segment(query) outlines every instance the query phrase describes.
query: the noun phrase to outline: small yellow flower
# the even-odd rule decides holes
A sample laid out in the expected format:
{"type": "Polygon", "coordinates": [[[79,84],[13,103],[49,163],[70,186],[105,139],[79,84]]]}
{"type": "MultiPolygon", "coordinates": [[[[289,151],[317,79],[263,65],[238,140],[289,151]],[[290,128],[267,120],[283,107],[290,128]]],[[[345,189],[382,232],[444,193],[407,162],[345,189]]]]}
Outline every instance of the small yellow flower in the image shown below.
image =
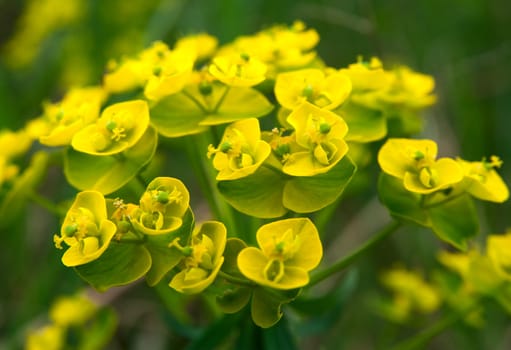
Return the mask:
{"type": "Polygon", "coordinates": [[[297,218],[277,221],[260,227],[256,234],[259,248],[251,247],[244,248],[239,254],[237,260],[239,269],[244,276],[258,284],[272,288],[285,290],[303,287],[308,284],[309,280],[308,272],[318,265],[322,257],[322,245],[316,227],[308,218],[297,218]]]}
{"type": "Polygon", "coordinates": [[[229,86],[248,87],[258,84],[265,80],[265,76],[267,68],[265,64],[258,59],[250,56],[244,52],[240,54],[234,54],[218,56],[213,59],[209,67],[209,73],[217,79],[229,86]]]}
{"type": "Polygon", "coordinates": [[[205,33],[198,33],[200,34],[188,35],[178,39],[174,47],[175,51],[176,50],[184,49],[193,51],[196,55],[198,60],[202,60],[212,56],[216,49],[219,41],[215,37],[205,33]]]}
{"type": "Polygon", "coordinates": [[[63,349],[66,342],[65,339],[66,329],[58,325],[53,324],[47,325],[28,334],[26,344],[25,346],[26,350],[59,350],[63,349]]]}
{"type": "Polygon", "coordinates": [[[63,264],[70,267],[75,266],[82,265],[97,259],[102,255],[107,248],[117,229],[115,224],[111,221],[107,219],[107,212],[105,199],[101,193],[96,191],[83,191],[78,194],[67,214],[62,225],[60,235],[55,235],[54,240],[56,247],[62,249],[62,242],[69,246],[62,258],[63,264]]]}
{"type": "Polygon", "coordinates": [[[387,86],[390,82],[388,75],[386,75],[381,62],[377,57],[373,57],[367,62],[364,61],[360,55],[358,62],[349,65],[348,68],[343,68],[339,71],[347,76],[348,76],[352,83],[353,89],[356,92],[372,91],[381,89],[387,86]]]}
{"type": "Polygon", "coordinates": [[[72,139],[71,144],[77,151],[94,155],[111,155],[119,153],[133,146],[143,135],[149,125],[149,108],[146,102],[141,99],[113,104],[105,109],[95,124],[92,124],[79,131],[72,139]]]}
{"type": "Polygon", "coordinates": [[[487,254],[494,266],[501,276],[508,280],[511,280],[511,232],[503,235],[490,235],[487,240],[487,254]]]}
{"type": "Polygon", "coordinates": [[[96,313],[98,306],[91,301],[84,293],[71,296],[61,297],[56,300],[52,306],[49,313],[50,319],[56,324],[60,326],[67,327],[67,326],[84,324],[88,320],[96,313]]]}
{"type": "Polygon", "coordinates": [[[461,168],[455,160],[447,158],[436,159],[437,153],[437,146],[435,142],[430,140],[396,139],[389,139],[381,148],[378,154],[378,162],[383,171],[388,174],[403,180],[404,187],[411,192],[427,194],[447,188],[459,182],[463,179],[463,173],[461,168]]]}
{"type": "Polygon", "coordinates": [[[297,107],[305,101],[307,101],[321,108],[331,110],[337,107],[345,101],[351,91],[351,82],[348,77],[340,73],[335,73],[325,76],[325,73],[319,69],[304,69],[290,72],[282,73],[278,74],[275,84],[275,94],[278,101],[283,107],[291,110],[297,107]]]}

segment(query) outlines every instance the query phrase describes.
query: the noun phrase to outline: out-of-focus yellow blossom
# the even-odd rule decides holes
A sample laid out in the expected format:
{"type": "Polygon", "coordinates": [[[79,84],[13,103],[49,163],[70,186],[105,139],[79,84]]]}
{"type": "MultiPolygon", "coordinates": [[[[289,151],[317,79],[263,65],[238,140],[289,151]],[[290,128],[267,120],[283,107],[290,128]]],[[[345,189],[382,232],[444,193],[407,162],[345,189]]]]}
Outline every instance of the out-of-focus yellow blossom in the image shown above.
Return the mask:
{"type": "Polygon", "coordinates": [[[88,87],[86,88],[74,88],[68,91],[64,97],[60,102],[54,103],[45,102],[43,106],[44,111],[42,117],[47,124],[45,133],[39,136],[39,140],[42,144],[50,146],[62,146],[69,145],[74,135],[88,125],[94,122],[99,116],[99,112],[102,104],[107,97],[105,91],[99,87],[88,87]]]}
{"type": "Polygon", "coordinates": [[[64,348],[65,341],[65,337],[66,329],[60,326],[61,325],[51,324],[52,325],[47,325],[28,334],[27,339],[25,346],[25,350],[60,350],[64,348]]]}
{"type": "Polygon", "coordinates": [[[208,151],[208,157],[214,156],[213,165],[219,172],[216,178],[218,180],[232,180],[244,177],[254,173],[270,154],[271,150],[270,145],[261,140],[261,136],[258,119],[254,118],[250,118],[233,123],[228,126],[225,131],[219,146],[215,148],[210,144],[208,151]]]}
{"type": "Polygon", "coordinates": [[[237,260],[239,269],[244,276],[258,284],[272,288],[285,290],[303,287],[309,283],[308,272],[313,269],[320,263],[322,256],[322,247],[318,232],[313,223],[307,218],[295,218],[273,222],[260,227],[256,234],[259,248],[251,247],[244,248],[239,254],[237,260]]]}
{"type": "Polygon", "coordinates": [[[319,36],[314,29],[306,29],[304,22],[296,21],[290,27],[281,25],[274,26],[250,36],[240,36],[231,44],[220,48],[219,54],[236,53],[245,53],[251,57],[255,57],[267,64],[269,68],[268,77],[274,77],[278,72],[293,68],[303,67],[313,61],[316,56],[315,51],[311,51],[319,41],[319,36]]]}
{"type": "Polygon", "coordinates": [[[494,265],[496,269],[502,276],[508,280],[511,280],[511,231],[506,234],[502,235],[490,235],[487,240],[487,254],[490,259],[494,265]]]}
{"type": "Polygon", "coordinates": [[[284,107],[291,110],[296,108],[305,101],[307,101],[321,108],[331,110],[337,107],[344,102],[349,95],[352,87],[350,79],[346,75],[339,73],[335,73],[327,75],[320,69],[305,69],[288,72],[278,74],[275,84],[275,95],[279,103],[284,107]]]}
{"type": "Polygon", "coordinates": [[[17,157],[23,155],[30,147],[32,143],[32,140],[28,132],[24,131],[26,130],[13,131],[6,129],[2,129],[4,130],[0,130],[0,155],[8,159],[17,157]]]}
{"type": "Polygon", "coordinates": [[[83,0],[68,0],[64,1],[56,0],[32,0],[26,2],[26,6],[22,15],[17,24],[17,30],[6,45],[5,50],[6,57],[9,64],[14,67],[23,67],[29,65],[39,53],[44,40],[51,34],[59,29],[70,25],[78,21],[86,12],[86,2],[83,0]]]}
{"type": "Polygon", "coordinates": [[[121,62],[117,62],[114,60],[109,61],[107,65],[107,72],[103,78],[103,84],[106,90],[112,93],[118,93],[128,91],[144,84],[147,77],[147,70],[143,62],[137,59],[131,58],[124,58],[121,62]]]}
{"type": "Polygon", "coordinates": [[[287,121],[295,130],[294,136],[297,144],[301,149],[295,152],[290,153],[286,158],[282,169],[284,173],[294,176],[311,176],[326,172],[334,166],[344,157],[348,150],[348,146],[344,140],[344,136],[347,134],[348,128],[344,120],[336,114],[330,111],[319,108],[305,101],[288,116],[287,121]]]}
{"type": "Polygon", "coordinates": [[[144,93],[147,98],[151,100],[158,100],[162,97],[176,93],[182,90],[185,85],[189,82],[191,75],[196,55],[194,51],[189,49],[185,49],[175,50],[167,54],[160,64],[153,67],[153,71],[145,86],[144,93]]]}
{"type": "Polygon", "coordinates": [[[88,320],[96,313],[98,306],[91,301],[85,294],[78,294],[77,295],[71,296],[61,297],[56,300],[52,306],[49,313],[50,319],[56,324],[63,327],[83,324],[88,320]]]}
{"type": "Polygon", "coordinates": [[[140,200],[139,210],[134,212],[131,222],[137,230],[149,235],[157,235],[171,232],[182,226],[182,219],[189,206],[190,195],[185,185],[179,179],[167,177],[157,177],[150,182],[140,200]]]}
{"type": "Polygon", "coordinates": [[[396,308],[390,316],[396,318],[399,322],[408,318],[414,310],[426,314],[431,313],[438,309],[441,302],[441,298],[438,291],[424,280],[417,272],[411,271],[401,268],[396,268],[386,272],[382,276],[382,280],[383,284],[393,291],[395,299],[393,304],[396,308]]]}
{"type": "Polygon", "coordinates": [[[457,160],[464,172],[464,178],[459,188],[461,188],[477,198],[484,200],[500,203],[506,201],[509,197],[509,191],[507,186],[499,175],[495,170],[495,168],[500,168],[502,162],[497,156],[492,156],[489,161],[484,159],[479,162],[469,162],[458,158],[457,160]]]}
{"type": "Polygon", "coordinates": [[[133,101],[122,102],[111,105],[104,110],[96,123],[87,126],[76,133],[71,142],[71,144],[77,151],[93,155],[110,155],[122,152],[135,144],[143,135],[149,125],[149,108],[147,102],[143,100],[131,100],[133,101]]]}
{"type": "Polygon", "coordinates": [[[85,264],[99,258],[107,248],[117,229],[115,224],[111,221],[107,219],[107,212],[105,199],[101,193],[96,191],[83,191],[78,194],[70,209],[68,211],[61,227],[60,235],[54,235],[54,241],[57,248],[62,249],[62,242],[66,243],[69,247],[64,254],[62,258],[63,265],[71,267],[85,264]]]}
{"type": "Polygon", "coordinates": [[[441,158],[436,161],[437,151],[437,144],[431,140],[425,140],[403,139],[395,138],[388,140],[381,148],[378,154],[378,162],[385,173],[403,180],[404,187],[411,192],[427,194],[447,188],[459,182],[463,179],[463,172],[461,168],[455,160],[448,158],[441,158]]]}
{"type": "Polygon", "coordinates": [[[0,155],[0,187],[1,187],[3,183],[9,181],[14,178],[16,177],[16,176],[19,172],[19,168],[17,165],[10,163],[8,158],[2,155],[0,155]]]}
{"type": "Polygon", "coordinates": [[[182,293],[191,294],[195,294],[199,293],[211,285],[219,272],[224,260],[223,254],[225,249],[227,237],[227,231],[225,227],[221,222],[212,221],[203,223],[200,227],[195,229],[192,235],[190,244],[186,247],[182,247],[175,241],[171,243],[171,246],[175,246],[182,251],[185,256],[182,265],[182,270],[173,277],[169,284],[170,287],[182,293]]]}
{"type": "Polygon", "coordinates": [[[258,59],[245,53],[235,54],[217,56],[213,58],[212,62],[209,66],[209,73],[217,79],[227,85],[241,87],[248,87],[256,85],[265,80],[265,76],[267,69],[266,65],[258,59]]]}
{"type": "Polygon", "coordinates": [[[195,53],[197,57],[197,60],[202,60],[211,57],[214,53],[217,47],[218,43],[218,39],[206,33],[201,33],[193,35],[188,35],[178,39],[174,46],[174,50],[180,50],[182,49],[189,50],[195,53]]]}
{"type": "Polygon", "coordinates": [[[340,69],[340,72],[344,74],[350,78],[354,92],[359,92],[372,91],[382,89],[390,83],[390,77],[385,72],[381,61],[377,58],[373,57],[367,62],[363,61],[363,58],[360,56],[357,63],[350,64],[347,68],[340,69]]]}

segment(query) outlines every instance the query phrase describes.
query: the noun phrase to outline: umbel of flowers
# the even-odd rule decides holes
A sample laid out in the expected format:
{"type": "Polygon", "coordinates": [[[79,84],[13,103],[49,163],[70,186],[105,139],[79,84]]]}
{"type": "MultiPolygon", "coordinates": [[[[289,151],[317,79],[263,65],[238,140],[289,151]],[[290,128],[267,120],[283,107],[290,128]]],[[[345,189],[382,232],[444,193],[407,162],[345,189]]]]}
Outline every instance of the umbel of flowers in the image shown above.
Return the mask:
{"type": "MultiPolygon", "coordinates": [[[[49,147],[60,147],[64,176],[78,192],[63,214],[60,232],[53,237],[56,247],[63,250],[62,263],[73,268],[85,281],[100,291],[134,282],[144,276],[150,287],[162,283],[182,294],[214,294],[220,309],[228,313],[238,312],[250,303],[251,318],[261,327],[272,327],[282,316],[282,306],[301,296],[301,292],[343,268],[343,263],[325,267],[323,271],[315,272],[323,256],[324,227],[356,175],[369,175],[371,159],[376,159],[381,169],[377,187],[380,200],[397,222],[406,222],[429,228],[443,241],[462,251],[468,251],[480,228],[473,198],[502,204],[509,197],[508,187],[497,172],[503,163],[496,155],[474,162],[457,157],[440,157],[434,140],[411,138],[422,129],[421,111],[435,102],[433,77],[399,66],[388,70],[378,58],[360,58],[346,67],[328,67],[314,51],[320,36],[299,21],[289,26],[278,25],[220,46],[217,39],[205,33],[180,38],[172,47],[159,40],[136,54],[110,61],[100,86],[72,88],[58,102],[44,102],[42,114],[20,131],[0,133],[1,217],[15,217],[16,204],[28,199],[23,193],[35,188],[47,168],[49,147]],[[179,169],[166,166],[175,154],[174,145],[187,150],[212,213],[200,213],[201,221],[196,223],[188,180],[174,177],[179,169]],[[25,169],[17,160],[36,140],[45,147],[25,169]],[[376,141],[383,145],[375,152],[376,141]]],[[[394,314],[396,320],[415,308],[424,311],[434,310],[438,304],[435,290],[416,294],[410,291],[423,285],[422,280],[400,272],[406,282],[396,284],[395,274],[385,279],[401,300],[404,312],[394,314]]],[[[488,254],[496,273],[505,280],[510,258],[497,242],[508,242],[506,236],[489,240],[488,254]]]]}

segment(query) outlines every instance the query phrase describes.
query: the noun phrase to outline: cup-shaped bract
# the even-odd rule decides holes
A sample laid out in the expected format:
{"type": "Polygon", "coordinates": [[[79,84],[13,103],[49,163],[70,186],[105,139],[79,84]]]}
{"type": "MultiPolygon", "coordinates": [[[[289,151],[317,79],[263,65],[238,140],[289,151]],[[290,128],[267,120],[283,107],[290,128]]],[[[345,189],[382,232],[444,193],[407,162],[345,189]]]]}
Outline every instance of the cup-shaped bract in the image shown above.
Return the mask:
{"type": "Polygon", "coordinates": [[[39,141],[43,144],[49,146],[64,146],[70,144],[75,134],[98,119],[101,105],[104,101],[106,97],[106,92],[100,87],[88,87],[84,88],[74,88],[69,91],[60,102],[54,103],[46,103],[43,105],[44,111],[42,119],[46,124],[45,132],[39,136],[39,141]]]}
{"type": "Polygon", "coordinates": [[[332,112],[315,106],[308,102],[304,102],[288,116],[287,121],[294,129],[294,138],[297,144],[301,149],[294,151],[287,156],[284,164],[282,170],[286,174],[294,176],[312,176],[326,172],[338,163],[346,154],[348,150],[348,144],[343,140],[348,131],[348,127],[343,118],[332,112]]]}
{"type": "Polygon", "coordinates": [[[223,254],[225,249],[227,237],[227,231],[225,225],[220,222],[212,221],[205,222],[199,227],[194,230],[187,250],[190,253],[184,259],[182,263],[182,270],[176,274],[168,285],[179,292],[187,294],[196,294],[201,292],[213,283],[223,263],[224,259],[223,254]]]}
{"type": "Polygon", "coordinates": [[[460,159],[456,159],[463,169],[464,174],[464,178],[460,186],[462,188],[476,198],[483,200],[501,203],[505,201],[509,198],[509,190],[506,184],[498,174],[495,169],[501,166],[502,162],[498,157],[492,156],[489,161],[484,160],[479,162],[471,162],[460,159]]]}
{"type": "Polygon", "coordinates": [[[252,57],[245,53],[234,53],[226,55],[222,55],[215,57],[209,67],[209,73],[223,83],[229,86],[244,87],[248,87],[256,85],[265,80],[267,68],[265,64],[255,57],[252,57]]]}
{"type": "Polygon", "coordinates": [[[151,100],[158,100],[163,97],[180,92],[189,81],[192,73],[193,67],[196,57],[195,51],[187,49],[173,50],[165,56],[160,64],[154,66],[151,74],[145,86],[144,93],[147,98],[151,100]]]}
{"type": "Polygon", "coordinates": [[[271,153],[271,148],[269,144],[261,140],[261,135],[258,118],[249,118],[233,123],[227,127],[218,148],[209,147],[208,156],[214,156],[213,165],[219,172],[216,179],[220,181],[225,180],[232,180],[242,178],[254,173],[271,153]]]}
{"type": "Polygon", "coordinates": [[[263,286],[283,290],[299,288],[309,284],[308,272],[313,269],[320,263],[322,256],[322,247],[318,232],[313,223],[307,218],[294,218],[277,221],[264,225],[257,231],[256,236],[259,247],[247,247],[239,253],[237,261],[239,269],[245,277],[263,286]]]}
{"type": "Polygon", "coordinates": [[[122,102],[111,105],[102,112],[100,117],[95,124],[91,124],[80,131],[73,137],[71,144],[74,149],[81,152],[93,155],[104,156],[117,154],[133,146],[144,134],[149,124],[149,109],[146,101],[142,100],[131,100],[133,101],[122,102]]]}
{"type": "Polygon", "coordinates": [[[275,95],[278,102],[285,108],[292,110],[299,107],[305,100],[321,108],[331,110],[337,107],[344,102],[351,92],[352,87],[350,79],[345,75],[337,72],[327,75],[320,69],[302,69],[278,74],[275,84],[275,95]]]}
{"type": "Polygon", "coordinates": [[[107,219],[107,211],[105,198],[100,192],[94,191],[84,191],[79,193],[66,215],[62,225],[60,235],[54,235],[54,241],[57,248],[61,248],[62,241],[69,246],[62,257],[62,261],[64,265],[71,267],[85,264],[97,259],[105,252],[117,230],[116,225],[111,221],[107,219]]]}
{"type": "Polygon", "coordinates": [[[463,179],[463,173],[461,168],[455,160],[448,158],[444,158],[436,159],[437,153],[437,146],[435,142],[431,140],[421,140],[392,138],[387,140],[378,153],[378,162],[383,171],[390,175],[403,180],[403,185],[408,191],[422,194],[426,194],[445,189],[459,182],[463,179]]]}
{"type": "Polygon", "coordinates": [[[140,200],[139,209],[135,211],[134,216],[131,221],[135,229],[145,234],[152,235],[157,235],[169,233],[178,229],[183,223],[183,217],[189,206],[190,196],[187,188],[179,179],[168,177],[158,177],[150,182],[140,200]]]}

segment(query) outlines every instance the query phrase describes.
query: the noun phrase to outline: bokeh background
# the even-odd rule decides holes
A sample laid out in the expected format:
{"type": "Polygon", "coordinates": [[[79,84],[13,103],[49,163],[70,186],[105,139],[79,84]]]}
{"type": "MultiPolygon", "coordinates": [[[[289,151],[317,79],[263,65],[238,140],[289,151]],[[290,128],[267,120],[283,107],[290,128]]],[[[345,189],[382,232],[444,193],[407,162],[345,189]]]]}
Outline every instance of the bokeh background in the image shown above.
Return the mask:
{"type": "MultiPolygon", "coordinates": [[[[424,0],[416,1],[394,0],[214,0],[34,0],[18,1],[0,0],[0,128],[18,129],[40,114],[42,101],[58,99],[70,86],[98,84],[109,59],[133,54],[157,39],[172,43],[183,35],[204,32],[212,34],[225,44],[241,34],[250,34],[276,23],[290,24],[297,18],[318,31],[321,38],[317,51],[328,65],[339,68],[355,61],[358,55],[380,57],[388,69],[397,64],[404,64],[435,77],[438,103],[426,112],[424,136],[438,140],[441,155],[462,157],[473,161],[496,154],[505,161],[500,172],[507,183],[511,183],[511,2],[503,0],[424,0]]],[[[53,248],[51,238],[59,223],[39,209],[29,207],[27,221],[6,232],[0,232],[0,346],[20,346],[25,330],[33,320],[42,317],[57,294],[71,292],[83,284],[74,273],[60,264],[58,252],[53,248]]],[[[306,345],[321,343],[325,348],[340,349],[372,348],[365,332],[391,327],[380,320],[369,320],[358,315],[356,308],[363,304],[354,302],[342,309],[344,315],[322,332],[322,338],[311,336],[306,345]]],[[[464,349],[503,348],[510,337],[509,319],[496,312],[491,328],[481,332],[471,332],[461,326],[436,341],[439,349],[448,336],[464,349]]],[[[158,344],[158,337],[168,339],[164,325],[155,322],[153,338],[142,332],[126,335],[137,320],[141,320],[144,308],[157,308],[154,303],[146,305],[138,293],[148,293],[134,290],[123,300],[134,301],[136,305],[119,306],[134,319],[124,327],[127,348],[135,348],[148,339],[158,344]]],[[[501,233],[511,226],[511,204],[486,204],[478,206],[483,218],[482,232],[501,233]]],[[[379,253],[387,263],[392,260],[389,251],[397,254],[409,264],[430,254],[423,252],[432,245],[428,240],[405,237],[389,250],[379,253]]],[[[365,271],[372,271],[374,261],[383,261],[376,254],[360,263],[359,280],[365,271]]],[[[361,281],[358,288],[367,288],[370,283],[361,281]]],[[[393,330],[375,332],[385,337],[393,330]]],[[[60,174],[49,174],[58,180],[60,174]]],[[[369,216],[373,206],[366,207],[369,216]]],[[[51,178],[47,190],[51,194],[51,178]]]]}

